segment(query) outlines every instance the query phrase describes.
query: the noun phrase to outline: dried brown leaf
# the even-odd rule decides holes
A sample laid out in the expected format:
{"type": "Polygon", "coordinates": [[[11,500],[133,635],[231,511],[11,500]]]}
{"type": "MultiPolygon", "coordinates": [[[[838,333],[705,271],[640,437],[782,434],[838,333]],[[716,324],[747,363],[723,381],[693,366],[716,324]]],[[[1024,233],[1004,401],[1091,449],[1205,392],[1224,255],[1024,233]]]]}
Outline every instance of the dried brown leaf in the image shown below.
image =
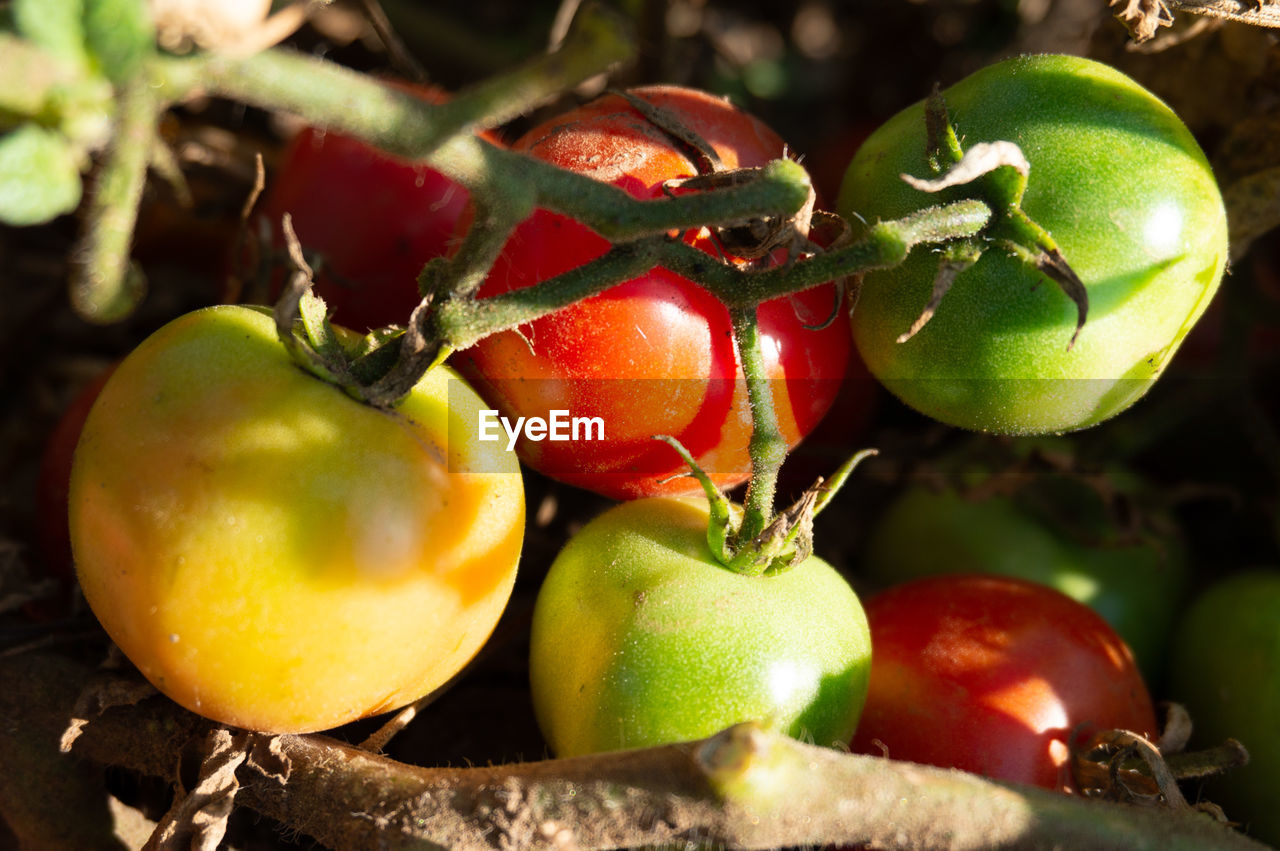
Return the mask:
{"type": "Polygon", "coordinates": [[[242,731],[233,732],[225,728],[216,728],[207,735],[201,744],[202,761],[196,786],[185,793],[180,790],[170,809],[162,819],[142,851],[216,851],[226,833],[226,826],[234,805],[234,799],[240,787],[236,771],[249,755],[248,743],[253,734],[242,731]]]}
{"type": "Polygon", "coordinates": [[[283,784],[288,781],[292,771],[292,764],[283,746],[282,737],[277,735],[256,734],[251,736],[247,746],[248,750],[246,764],[268,778],[283,784]]]}
{"type": "Polygon", "coordinates": [[[1111,0],[1110,4],[1113,8],[1120,7],[1115,15],[1128,29],[1135,42],[1142,43],[1154,38],[1159,28],[1171,26],[1173,22],[1173,16],[1164,0],[1111,0]]]}
{"type": "Polygon", "coordinates": [[[1114,14],[1128,29],[1135,43],[1141,44],[1154,38],[1158,29],[1173,25],[1175,12],[1183,12],[1221,20],[1228,20],[1261,27],[1280,27],[1280,5],[1274,0],[1111,0],[1109,5],[1120,10],[1114,14]]]}
{"type": "Polygon", "coordinates": [[[76,702],[67,726],[60,740],[60,751],[68,753],[77,739],[91,720],[110,708],[118,706],[132,706],[157,693],[149,682],[139,679],[123,678],[117,675],[100,675],[87,681],[76,702]]]}

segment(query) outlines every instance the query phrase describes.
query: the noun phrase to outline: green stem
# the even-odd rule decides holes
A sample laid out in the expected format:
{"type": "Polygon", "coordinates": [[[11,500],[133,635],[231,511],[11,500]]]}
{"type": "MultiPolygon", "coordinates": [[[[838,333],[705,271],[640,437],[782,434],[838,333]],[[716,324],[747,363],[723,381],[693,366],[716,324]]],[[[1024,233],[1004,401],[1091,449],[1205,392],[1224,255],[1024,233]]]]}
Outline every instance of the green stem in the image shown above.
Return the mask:
{"type": "Polygon", "coordinates": [[[778,474],[787,454],[787,441],[780,431],[764,358],[756,306],[745,307],[737,306],[730,310],[735,337],[746,382],[753,426],[748,448],[752,466],[752,474],[745,497],[743,520],[731,546],[735,548],[741,543],[751,541],[762,532],[773,516],[773,504],[778,474]]]}
{"type": "MultiPolygon", "coordinates": [[[[915,245],[975,235],[988,221],[989,209],[980,202],[968,200],[925,210],[900,220],[877,223],[859,243],[784,266],[755,272],[726,264],[701,250],[677,240],[662,236],[623,242],[596,260],[532,286],[483,299],[453,298],[439,304],[432,326],[443,342],[456,349],[466,348],[491,334],[517,327],[661,265],[699,283],[733,309],[751,308],[758,303],[815,287],[833,280],[901,262],[915,245]]],[[[684,201],[684,197],[635,204],[655,208],[684,201]]]]}
{"type": "Polygon", "coordinates": [[[442,302],[432,316],[433,330],[441,342],[453,349],[469,347],[485,337],[534,320],[588,297],[596,295],[621,282],[637,277],[655,267],[660,254],[655,245],[667,242],[664,237],[621,244],[594,260],[538,284],[484,299],[451,298],[442,302]]]}
{"type": "Polygon", "coordinates": [[[594,6],[581,12],[568,38],[557,52],[538,56],[526,64],[478,84],[445,104],[428,104],[409,93],[388,86],[374,78],[321,59],[284,50],[270,50],[242,58],[207,53],[185,58],[158,57],[154,62],[163,95],[175,101],[200,92],[228,97],[265,109],[292,111],[304,116],[308,122],[350,135],[391,153],[408,158],[424,158],[450,138],[476,128],[500,125],[561,94],[565,89],[605,71],[628,58],[634,48],[624,19],[604,7],[594,6]]]}
{"type": "Polygon", "coordinates": [[[101,323],[117,321],[130,313],[142,297],[145,282],[130,260],[131,243],[151,152],[155,143],[156,121],[162,108],[146,75],[140,74],[121,89],[115,132],[89,205],[80,260],[73,273],[70,294],[73,307],[87,321],[101,323]]]}
{"type": "Polygon", "coordinates": [[[751,305],[811,288],[839,278],[879,268],[891,267],[901,263],[916,245],[935,244],[976,235],[988,224],[992,212],[985,203],[974,200],[963,200],[920,211],[898,220],[879,222],[869,228],[864,237],[854,244],[818,255],[788,266],[775,266],[762,271],[746,271],[721,263],[717,259],[689,246],[671,245],[665,251],[661,265],[703,284],[730,307],[751,305]]]}
{"type": "MultiPolygon", "coordinates": [[[[473,296],[483,283],[514,228],[533,212],[533,198],[530,192],[519,193],[517,187],[528,187],[516,180],[505,193],[504,203],[493,203],[482,195],[475,196],[472,205],[474,217],[457,252],[447,261],[435,268],[447,270],[438,279],[422,282],[423,295],[446,296],[452,301],[473,296]]],[[[431,266],[424,273],[431,275],[431,266]]]]}

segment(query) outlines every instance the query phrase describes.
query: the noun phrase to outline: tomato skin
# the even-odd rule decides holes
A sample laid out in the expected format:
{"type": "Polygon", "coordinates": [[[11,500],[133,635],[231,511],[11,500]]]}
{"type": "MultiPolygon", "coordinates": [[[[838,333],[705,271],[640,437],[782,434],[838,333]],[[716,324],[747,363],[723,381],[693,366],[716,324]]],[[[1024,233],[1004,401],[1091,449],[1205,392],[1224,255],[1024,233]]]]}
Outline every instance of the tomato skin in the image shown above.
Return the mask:
{"type": "MultiPolygon", "coordinates": [[[[616,499],[696,493],[700,487],[689,477],[670,479],[686,467],[671,447],[651,440],[657,434],[675,435],[723,488],[746,480],[750,470],[747,449],[751,420],[728,310],[699,285],[659,267],[598,295],[505,333],[494,335],[455,355],[454,363],[505,416],[545,416],[553,408],[604,421],[605,440],[553,443],[520,442],[521,459],[544,474],[616,499]]],[[[608,95],[531,130],[512,146],[532,156],[621,187],[642,200],[662,197],[664,181],[696,175],[695,167],[668,138],[618,95],[608,95]]],[[[838,394],[851,346],[848,328],[838,320],[819,330],[806,330],[833,317],[839,306],[835,288],[829,285],[762,304],[759,312],[764,354],[782,432],[791,446],[815,426],[838,394]]],[[[479,293],[486,297],[526,287],[586,263],[609,250],[607,241],[581,224],[540,209],[515,230],[479,293]]],[[[712,95],[677,87],[659,86],[633,90],[635,95],[672,112],[716,148],[726,168],[760,166],[785,154],[785,144],[763,124],[712,95]]],[[[708,252],[718,251],[706,229],[685,237],[708,252]]]]}
{"type": "Polygon", "coordinates": [[[450,419],[473,420],[482,403],[448,370],[431,370],[392,414],[366,406],[295,366],[279,342],[269,313],[227,305],[180,316],[146,340],[119,365],[92,408],[76,450],[69,497],[72,544],[84,596],[112,639],[159,690],[193,711],[227,724],[269,732],[301,732],[327,728],[403,705],[451,678],[487,639],[512,590],[523,531],[523,491],[518,467],[507,452],[481,458],[485,445],[446,439],[450,419]],[[482,462],[492,473],[460,473],[482,462]]]}
{"type": "Polygon", "coordinates": [[[852,733],[865,693],[871,651],[865,617],[856,594],[831,566],[815,557],[777,576],[749,577],[729,571],[712,560],[706,542],[707,502],[692,498],[651,498],[619,504],[592,521],[570,540],[553,564],[540,591],[533,616],[530,674],[535,713],[550,748],[560,756],[662,744],[704,737],[735,723],[754,719],[770,721],[785,732],[826,746],[845,742],[852,733]]]}
{"type": "MultiPolygon", "coordinates": [[[[313,127],[305,127],[287,145],[263,203],[262,212],[270,222],[279,249],[284,245],[279,220],[287,212],[303,249],[321,254],[314,291],[325,300],[335,321],[358,331],[406,322],[421,298],[416,280],[427,260],[447,255],[460,217],[470,198],[465,188],[428,166],[395,157],[350,137],[313,127]]],[[[389,83],[437,104],[446,96],[439,89],[398,82],[389,83]]]]}
{"type": "MultiPolygon", "coordinates": [[[[1118,540],[1117,530],[1111,528],[1109,538],[1092,543],[1070,537],[1065,529],[1030,511],[1020,494],[967,497],[955,490],[916,485],[900,493],[877,520],[859,564],[864,575],[886,586],[936,574],[985,573],[1015,577],[1045,584],[1094,609],[1110,623],[1131,648],[1142,670],[1150,675],[1160,669],[1176,610],[1187,589],[1189,570],[1182,547],[1174,537],[1145,534],[1134,540],[1118,540]]],[[[1077,519],[1088,506],[1062,505],[1077,519]]]]}
{"type": "Polygon", "coordinates": [[[969,771],[1002,780],[1058,789],[1068,785],[1067,742],[1074,728],[1087,722],[1097,728],[1122,728],[1155,739],[1158,731],[1151,699],[1126,645],[1096,612],[1043,585],[1006,577],[949,574],[901,584],[867,599],[866,608],[874,650],[868,697],[852,746],[855,751],[969,771]]]}
{"type": "MultiPolygon", "coordinates": [[[[1077,319],[1076,305],[1054,284],[995,247],[958,277],[930,322],[906,343],[896,343],[928,303],[938,260],[931,252],[914,252],[901,267],[867,274],[852,319],[855,341],[870,370],[904,403],[942,422],[972,430],[1019,434],[1055,433],[1088,427],[1121,412],[1148,390],[1212,298],[1227,262],[1226,214],[1209,165],[1191,134],[1169,108],[1126,76],[1097,62],[1077,57],[1044,55],[1009,59],[979,71],[942,92],[962,145],[1002,139],[1018,143],[1031,166],[1023,205],[1026,214],[1049,231],[1089,291],[1088,320],[1073,348],[1067,349],[1077,319]]],[[[923,104],[916,104],[888,121],[867,140],[850,163],[836,209],[854,224],[899,217],[940,200],[906,185],[899,174],[927,177],[923,104]]]]}
{"type": "Polygon", "coordinates": [[[1178,624],[1169,655],[1171,697],[1187,706],[1194,726],[1193,746],[1214,747],[1231,737],[1241,742],[1250,753],[1250,763],[1204,783],[1203,798],[1223,806],[1228,818],[1258,840],[1271,844],[1280,843],[1280,814],[1276,807],[1276,792],[1280,784],[1280,568],[1253,569],[1216,582],[1195,599],[1178,624]]]}
{"type": "Polygon", "coordinates": [[[103,371],[81,389],[64,411],[47,440],[42,454],[36,493],[38,545],[45,566],[50,575],[61,581],[71,582],[74,572],[67,520],[69,487],[75,447],[92,406],[113,370],[113,366],[103,371]]]}

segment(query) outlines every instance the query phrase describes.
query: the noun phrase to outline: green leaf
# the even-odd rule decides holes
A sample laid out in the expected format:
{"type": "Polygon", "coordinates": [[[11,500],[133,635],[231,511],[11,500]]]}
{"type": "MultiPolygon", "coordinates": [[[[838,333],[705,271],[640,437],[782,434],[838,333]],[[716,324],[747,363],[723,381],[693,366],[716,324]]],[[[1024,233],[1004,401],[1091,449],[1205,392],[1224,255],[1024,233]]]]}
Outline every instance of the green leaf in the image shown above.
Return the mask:
{"type": "Polygon", "coordinates": [[[26,124],[0,137],[0,222],[16,226],[40,224],[75,209],[81,199],[82,187],[75,148],[61,135],[33,124],[26,124]]]}
{"type": "Polygon", "coordinates": [[[84,0],[14,0],[12,12],[17,32],[32,43],[60,58],[72,63],[77,67],[83,67],[88,64],[83,23],[84,11],[84,0]]]}
{"type": "Polygon", "coordinates": [[[103,73],[115,83],[131,78],[145,58],[155,51],[155,27],[145,0],[83,0],[85,37],[90,51],[97,60],[103,73]]]}

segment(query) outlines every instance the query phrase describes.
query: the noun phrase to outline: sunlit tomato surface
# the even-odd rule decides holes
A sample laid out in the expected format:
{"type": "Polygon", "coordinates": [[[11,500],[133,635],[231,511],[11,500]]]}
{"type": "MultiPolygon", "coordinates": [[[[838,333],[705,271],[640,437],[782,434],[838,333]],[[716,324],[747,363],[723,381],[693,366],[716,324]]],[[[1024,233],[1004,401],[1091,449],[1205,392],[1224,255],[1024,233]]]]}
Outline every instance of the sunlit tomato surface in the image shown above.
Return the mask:
{"type": "Polygon", "coordinates": [[[738,722],[758,719],[791,735],[822,745],[843,745],[852,733],[865,695],[871,648],[862,606],[849,584],[828,564],[815,556],[778,575],[750,577],[730,571],[713,560],[706,542],[708,512],[705,498],[651,498],[622,503],[592,521],[570,540],[553,564],[537,597],[531,635],[531,685],[536,718],[552,750],[560,756],[662,744],[705,737],[738,722]]]}
{"type": "Polygon", "coordinates": [[[523,531],[523,489],[512,457],[448,433],[451,418],[473,423],[481,402],[447,369],[430,370],[404,402],[388,413],[365,405],[296,366],[279,343],[270,315],[244,307],[216,307],[181,316],[147,339],[117,367],[90,413],[77,448],[70,490],[71,541],[84,596],[113,640],[156,687],[185,707],[221,722],[256,730],[290,732],[323,729],[403,705],[440,685],[458,671],[488,638],[512,590],[523,531]]]}
{"type": "Polygon", "coordinates": [[[1195,600],[1179,623],[1168,657],[1172,698],[1186,705],[1194,725],[1193,746],[1214,747],[1233,737],[1244,745],[1250,756],[1249,764],[1205,783],[1202,797],[1224,807],[1226,817],[1262,842],[1280,844],[1280,811],[1277,807],[1277,792],[1280,788],[1280,569],[1270,568],[1248,571],[1214,583],[1195,600]]]}
{"type": "Polygon", "coordinates": [[[1045,586],[1013,578],[969,575],[929,577],[900,585],[867,599],[866,608],[874,649],[869,691],[853,747],[858,752],[965,770],[993,778],[1051,788],[1069,788],[1068,745],[1073,729],[1086,723],[1095,729],[1121,728],[1155,739],[1157,728],[1151,699],[1126,645],[1100,616],[1087,607],[1045,586]]]}
{"type": "MultiPolygon", "coordinates": [[[[1148,390],[1213,297],[1227,260],[1225,208],[1209,165],[1190,132],[1166,105],[1125,75],[1099,63],[1078,57],[1043,55],[1014,58],[982,69],[941,93],[963,147],[1002,139],[1018,144],[1031,167],[1022,209],[1050,233],[1088,291],[1088,320],[1076,343],[1068,349],[1077,318],[1076,305],[1053,283],[994,245],[957,278],[929,323],[905,343],[897,342],[928,303],[938,268],[937,253],[917,250],[901,266],[866,274],[852,320],[856,344],[872,373],[908,405],[942,422],[974,430],[1021,434],[1062,432],[1091,426],[1125,409],[1148,390]]],[[[955,197],[960,188],[934,195],[910,187],[900,176],[930,177],[923,106],[919,102],[888,121],[863,144],[849,166],[836,209],[853,224],[892,219],[955,197]]]]}
{"type": "MultiPolygon", "coordinates": [[[[284,245],[279,226],[282,215],[288,212],[302,248],[317,258],[316,294],[323,297],[337,322],[360,331],[392,324],[405,324],[420,298],[416,280],[427,260],[445,255],[469,196],[463,187],[427,165],[405,161],[347,136],[307,126],[287,146],[261,207],[275,234],[277,248],[284,245]]],[[[399,84],[432,104],[444,99],[439,90],[399,84]]]]}
{"type": "MultiPolygon", "coordinates": [[[[495,335],[460,353],[454,362],[507,417],[547,415],[558,408],[572,417],[600,418],[604,440],[520,442],[521,458],[547,475],[617,498],[695,492],[700,488],[690,477],[664,481],[686,469],[676,452],[651,437],[662,433],[678,438],[721,486],[744,481],[750,471],[747,450],[751,421],[728,310],[701,287],[662,268],[509,332],[495,335]]],[[[671,138],[617,95],[608,95],[531,130],[512,146],[532,156],[618,186],[640,199],[661,198],[666,181],[696,175],[696,167],[671,138]]],[[[845,321],[834,321],[817,331],[838,309],[837,292],[829,285],[760,306],[764,355],[782,432],[791,445],[814,427],[838,393],[851,345],[845,321]]],[[[606,252],[609,243],[583,225],[541,209],[516,229],[482,288],[482,297],[526,287],[578,266],[606,252]]],[[[714,147],[726,168],[759,166],[785,155],[784,143],[761,122],[706,93],[673,87],[635,89],[634,95],[670,112],[714,147]]],[[[711,253],[719,251],[704,228],[685,237],[711,253]]]]}

